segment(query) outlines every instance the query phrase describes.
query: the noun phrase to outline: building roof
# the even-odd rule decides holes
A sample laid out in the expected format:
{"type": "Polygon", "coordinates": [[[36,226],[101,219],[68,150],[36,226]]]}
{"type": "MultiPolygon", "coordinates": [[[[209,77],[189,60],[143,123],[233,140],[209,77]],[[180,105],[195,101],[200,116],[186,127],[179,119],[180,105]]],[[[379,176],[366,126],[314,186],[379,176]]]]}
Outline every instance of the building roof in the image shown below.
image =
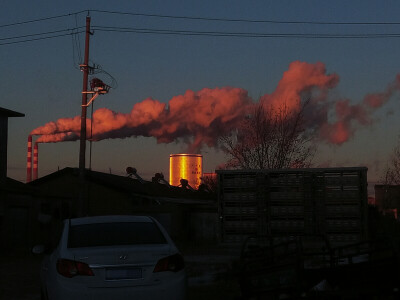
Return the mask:
{"type": "Polygon", "coordinates": [[[38,190],[34,187],[33,187],[21,182],[8,177],[7,177],[4,185],[2,187],[0,184],[0,190],[21,194],[32,194],[36,192],[38,190]]]}
{"type": "Polygon", "coordinates": [[[277,169],[236,169],[232,170],[230,169],[216,170],[215,172],[218,174],[247,173],[283,173],[291,173],[296,172],[294,173],[305,172],[347,172],[362,171],[366,171],[369,169],[366,167],[329,167],[325,168],[299,168],[277,169]]]}
{"type": "MultiPolygon", "coordinates": [[[[172,186],[168,186],[165,184],[146,181],[142,183],[138,180],[129,176],[123,176],[90,170],[86,170],[85,175],[87,181],[90,182],[99,184],[106,186],[117,191],[134,194],[140,194],[150,196],[168,198],[179,198],[202,199],[207,199],[214,198],[209,193],[198,191],[193,191],[179,187],[172,186]]],[[[28,185],[40,187],[41,184],[48,182],[57,178],[61,178],[64,176],[70,176],[79,177],[79,169],[77,168],[66,167],[66,168],[60,170],[32,181],[28,185]]]]}
{"type": "Polygon", "coordinates": [[[14,111],[0,107],[0,116],[5,117],[23,117],[26,115],[15,111],[14,111]]]}

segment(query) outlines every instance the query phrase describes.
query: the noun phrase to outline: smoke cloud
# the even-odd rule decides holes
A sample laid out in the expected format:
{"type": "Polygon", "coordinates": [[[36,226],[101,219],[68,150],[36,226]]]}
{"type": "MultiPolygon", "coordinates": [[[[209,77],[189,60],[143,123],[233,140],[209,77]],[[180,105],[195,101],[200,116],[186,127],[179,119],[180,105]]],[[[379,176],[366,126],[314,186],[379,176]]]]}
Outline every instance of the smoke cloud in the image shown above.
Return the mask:
{"type": "Polygon", "coordinates": [[[70,132],[66,132],[68,133],[63,133],[47,134],[41,135],[36,141],[36,143],[48,143],[53,142],[53,143],[57,142],[68,141],[75,141],[79,139],[79,135],[75,134],[77,133],[70,132]]]}
{"type": "Polygon", "coordinates": [[[336,121],[331,123],[327,122],[322,123],[320,129],[320,138],[330,143],[337,144],[339,145],[349,140],[354,135],[356,130],[360,127],[370,125],[374,122],[373,115],[372,117],[374,111],[382,106],[392,97],[395,92],[400,90],[400,75],[397,75],[394,81],[387,86],[383,93],[379,93],[367,94],[359,104],[351,104],[349,99],[337,100],[335,104],[335,113],[336,121]]]}
{"type": "MultiPolygon", "coordinates": [[[[97,109],[93,115],[93,140],[97,141],[110,138],[125,138],[135,136],[155,137],[159,143],[169,143],[179,139],[188,139],[189,151],[194,151],[206,144],[210,147],[216,146],[218,137],[233,130],[246,114],[253,103],[247,92],[243,89],[226,87],[227,88],[203,89],[197,92],[188,91],[183,95],[173,97],[167,104],[149,98],[135,105],[129,114],[118,113],[106,108],[97,109]]],[[[32,131],[31,135],[43,135],[36,141],[41,142],[57,142],[68,140],[78,139],[80,134],[80,116],[73,118],[65,118],[50,122],[32,131]]],[[[86,127],[91,128],[89,119],[86,127]]]]}
{"type": "Polygon", "coordinates": [[[267,106],[279,107],[283,105],[290,110],[300,110],[302,98],[311,96],[310,94],[314,91],[319,91],[320,93],[319,97],[316,97],[317,102],[321,102],[326,100],[328,90],[334,88],[339,81],[339,76],[335,74],[327,75],[325,65],[320,62],[314,64],[310,64],[305,62],[296,61],[289,64],[289,69],[285,72],[276,89],[273,93],[269,95],[267,94],[261,97],[260,101],[264,102],[267,106]]]}
{"type": "MultiPolygon", "coordinates": [[[[205,88],[197,92],[189,90],[182,95],[176,96],[165,103],[149,98],[135,104],[129,114],[119,113],[106,108],[97,109],[93,115],[93,140],[97,141],[113,138],[124,138],[142,136],[156,138],[158,143],[169,143],[175,141],[182,141],[188,144],[188,152],[197,152],[205,145],[212,147],[217,147],[219,137],[230,132],[235,129],[256,103],[248,94],[246,90],[240,88],[224,87],[211,89],[205,88]]],[[[298,110],[305,98],[310,99],[307,116],[307,126],[315,128],[320,140],[333,144],[341,144],[349,140],[355,133],[358,127],[368,125],[373,123],[372,113],[386,103],[394,93],[400,89],[400,74],[382,93],[368,94],[359,104],[354,104],[348,99],[340,99],[333,102],[329,97],[329,91],[336,87],[340,77],[336,74],[327,74],[325,65],[320,62],[314,64],[297,61],[290,64],[288,69],[283,75],[273,93],[264,95],[258,100],[270,106],[279,107],[283,105],[290,110],[298,110]]],[[[63,118],[32,130],[31,135],[41,135],[36,141],[45,143],[78,140],[80,133],[80,115],[73,118],[63,118]]],[[[87,127],[89,132],[91,120],[87,119],[87,127]]]]}

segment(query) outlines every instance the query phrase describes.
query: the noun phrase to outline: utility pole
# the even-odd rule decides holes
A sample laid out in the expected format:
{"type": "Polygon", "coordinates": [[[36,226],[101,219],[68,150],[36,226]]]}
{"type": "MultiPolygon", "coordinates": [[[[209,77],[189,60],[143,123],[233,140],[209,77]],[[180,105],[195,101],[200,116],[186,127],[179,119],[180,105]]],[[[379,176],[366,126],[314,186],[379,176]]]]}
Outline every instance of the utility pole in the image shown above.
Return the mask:
{"type": "Polygon", "coordinates": [[[85,169],[86,140],[86,127],[87,105],[87,89],[88,85],[89,65],[89,53],[90,29],[90,19],[89,15],[86,18],[86,32],[85,45],[84,64],[79,66],[83,72],[83,80],[82,95],[81,118],[80,148],[79,163],[79,167],[80,173],[84,173],[85,169]]]}
{"type": "Polygon", "coordinates": [[[86,127],[87,105],[87,90],[88,86],[89,64],[89,44],[91,32],[90,31],[90,23],[91,19],[89,15],[86,18],[86,27],[85,46],[84,61],[83,65],[80,65],[80,68],[83,73],[82,99],[81,114],[81,124],[80,141],[79,164],[79,197],[77,205],[77,212],[78,216],[83,216],[87,214],[88,205],[87,201],[87,197],[85,181],[85,173],[86,139],[86,127]]]}

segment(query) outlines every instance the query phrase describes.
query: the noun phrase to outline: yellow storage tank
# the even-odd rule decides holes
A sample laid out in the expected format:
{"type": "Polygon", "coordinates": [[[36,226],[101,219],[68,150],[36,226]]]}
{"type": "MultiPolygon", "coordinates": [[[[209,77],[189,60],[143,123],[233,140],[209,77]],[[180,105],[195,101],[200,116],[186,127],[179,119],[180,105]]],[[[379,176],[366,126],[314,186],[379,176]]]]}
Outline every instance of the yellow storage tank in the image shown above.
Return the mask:
{"type": "Polygon", "coordinates": [[[182,179],[186,179],[192,188],[197,189],[201,183],[202,171],[202,155],[198,154],[170,154],[170,166],[169,183],[173,186],[177,186],[181,184],[180,181],[182,179]]]}

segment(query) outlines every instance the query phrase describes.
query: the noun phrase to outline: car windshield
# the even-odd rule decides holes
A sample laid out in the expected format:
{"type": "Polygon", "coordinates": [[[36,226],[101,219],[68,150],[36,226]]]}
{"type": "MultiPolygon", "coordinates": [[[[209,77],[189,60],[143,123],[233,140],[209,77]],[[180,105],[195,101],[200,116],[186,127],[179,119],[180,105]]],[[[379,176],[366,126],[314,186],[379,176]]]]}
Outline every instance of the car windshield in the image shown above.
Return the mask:
{"type": "Polygon", "coordinates": [[[114,222],[112,223],[102,223],[78,225],[70,226],[68,242],[68,248],[93,247],[105,246],[124,245],[153,244],[166,244],[167,242],[164,236],[157,225],[152,222],[114,222]]]}

